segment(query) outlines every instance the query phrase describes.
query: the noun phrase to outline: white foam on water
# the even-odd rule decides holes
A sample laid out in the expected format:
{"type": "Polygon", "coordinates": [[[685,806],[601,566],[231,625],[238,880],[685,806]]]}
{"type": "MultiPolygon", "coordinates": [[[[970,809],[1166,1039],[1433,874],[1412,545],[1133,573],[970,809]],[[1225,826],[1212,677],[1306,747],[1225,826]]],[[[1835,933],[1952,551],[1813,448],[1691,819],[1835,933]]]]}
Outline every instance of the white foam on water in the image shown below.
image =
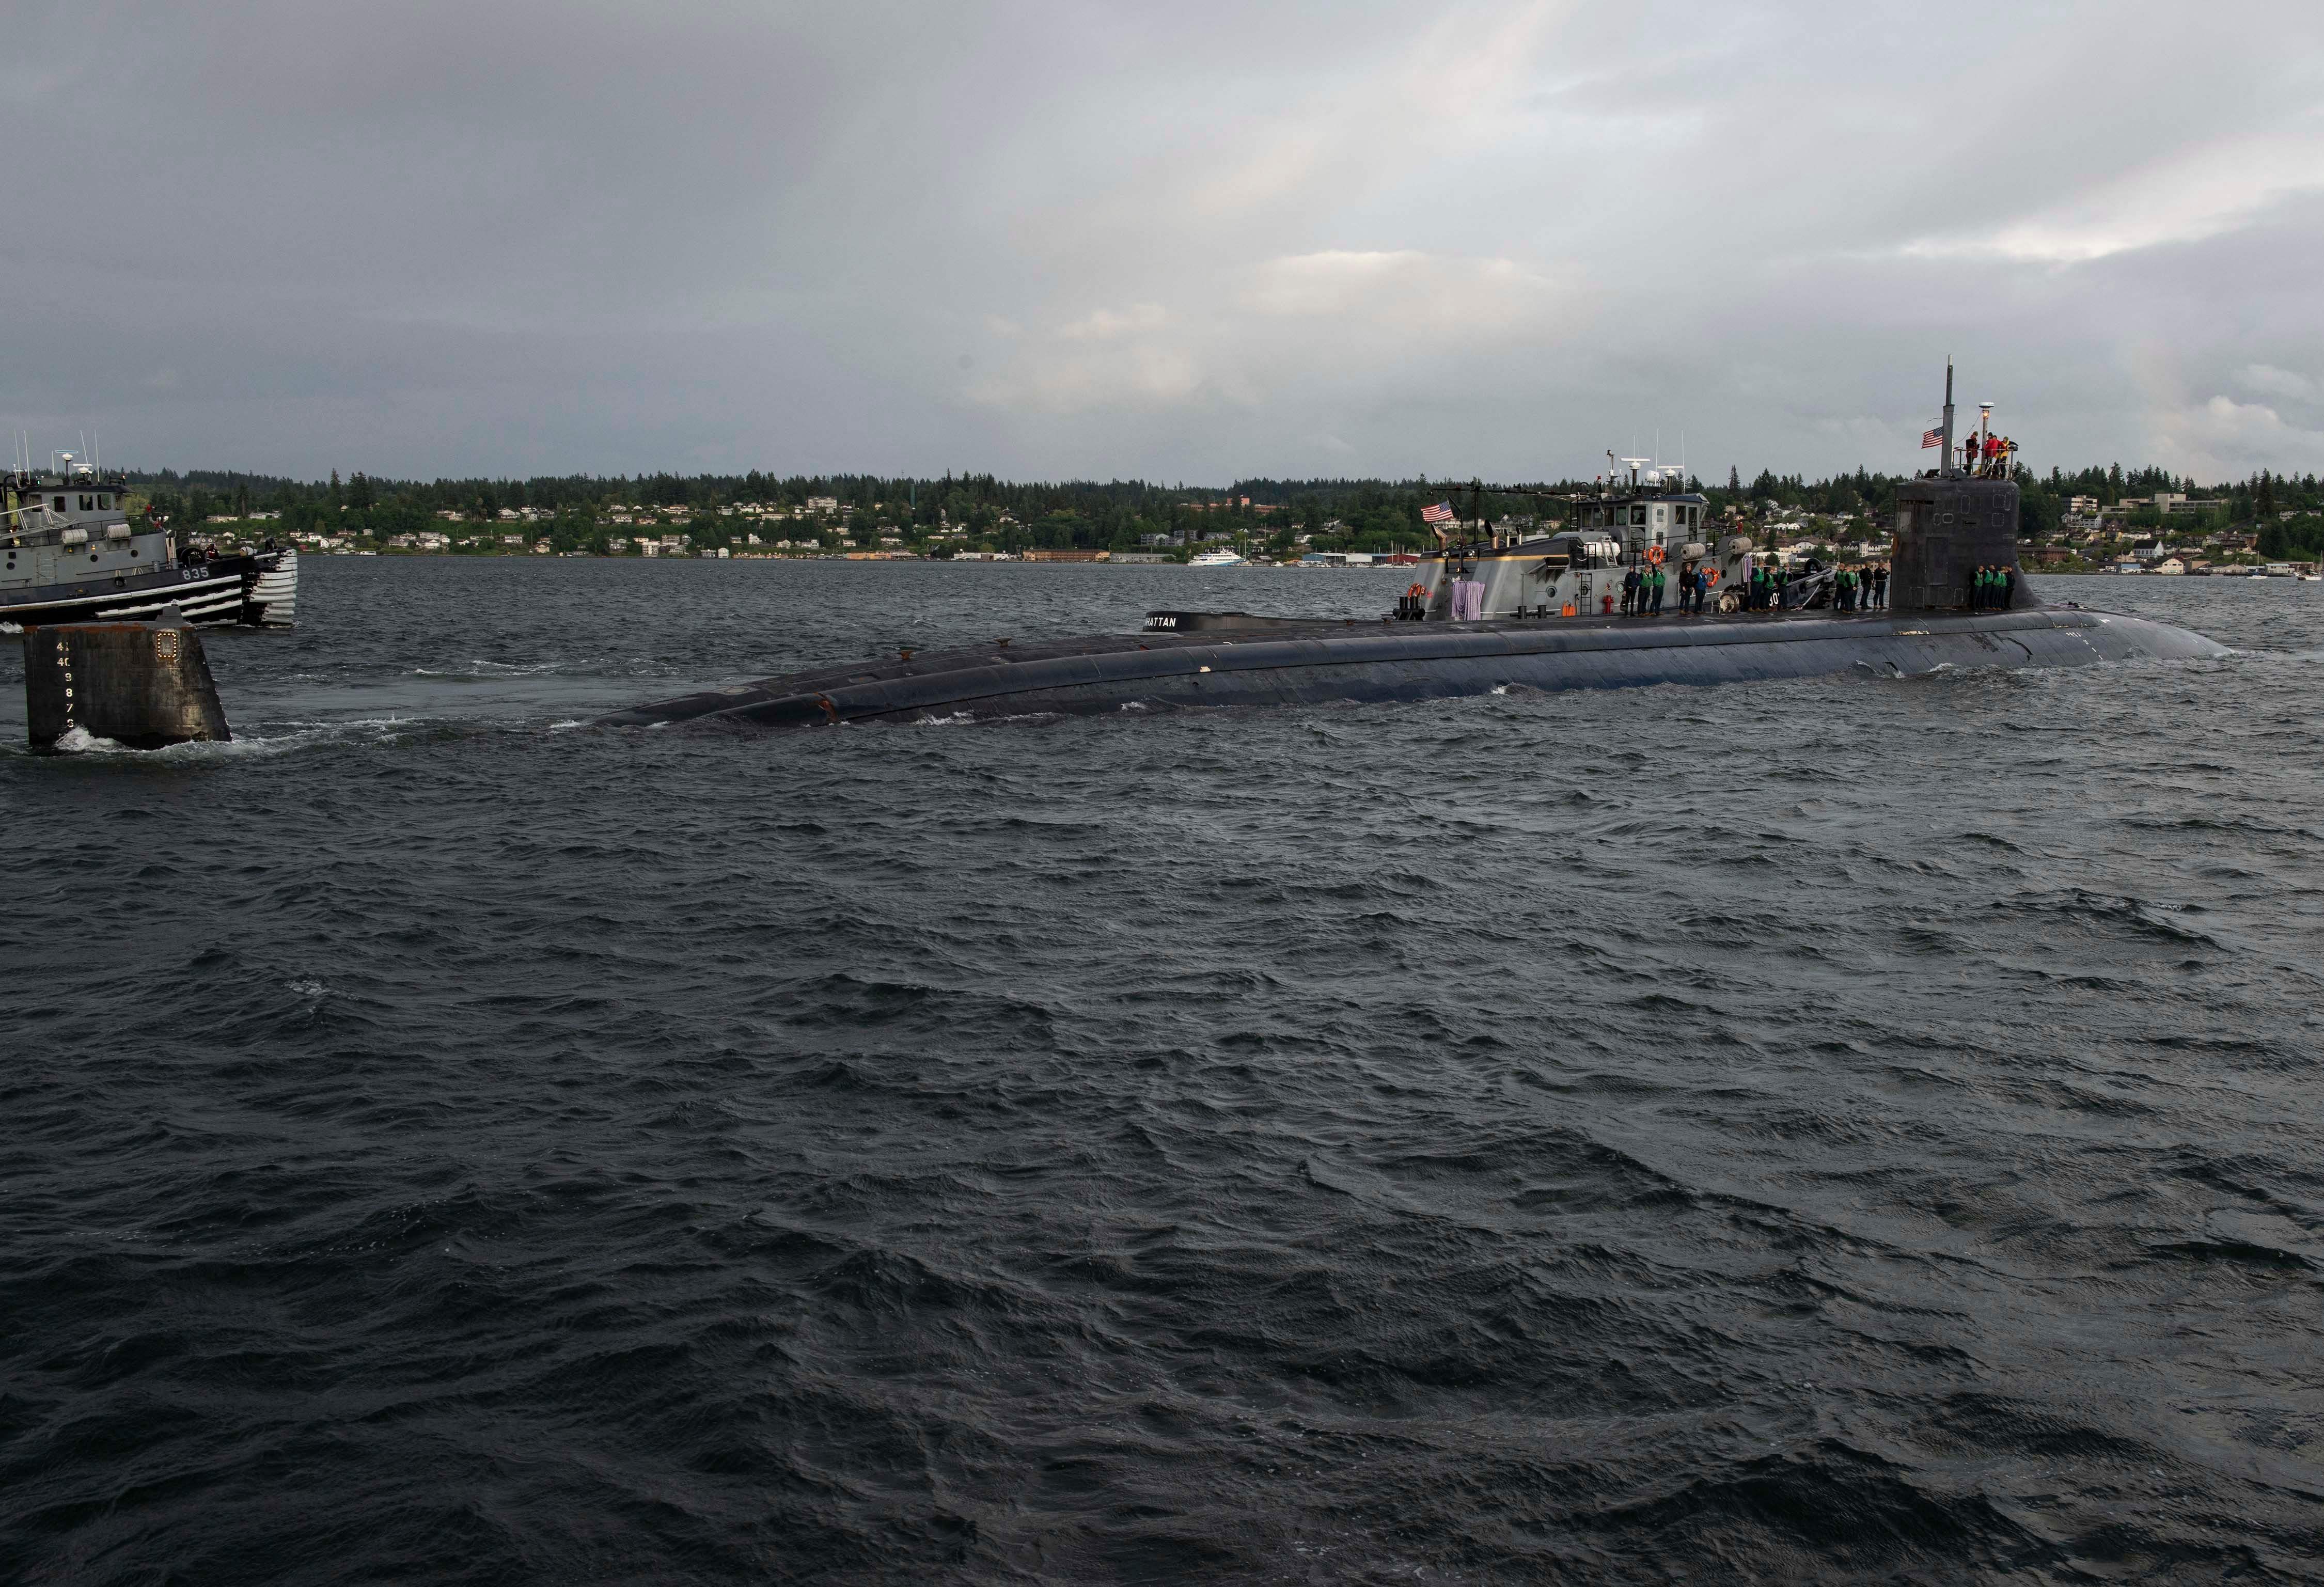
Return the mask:
{"type": "Polygon", "coordinates": [[[151,749],[136,749],[75,725],[58,739],[52,749],[65,754],[115,756],[139,763],[212,762],[271,758],[320,745],[391,743],[417,724],[413,718],[392,716],[323,722],[290,722],[281,724],[291,731],[263,734],[244,734],[226,741],[192,741],[151,749]]]}
{"type": "Polygon", "coordinates": [[[553,661],[527,665],[507,664],[475,659],[448,669],[415,668],[412,675],[434,678],[491,678],[540,676],[558,672],[562,664],[553,661]]]}

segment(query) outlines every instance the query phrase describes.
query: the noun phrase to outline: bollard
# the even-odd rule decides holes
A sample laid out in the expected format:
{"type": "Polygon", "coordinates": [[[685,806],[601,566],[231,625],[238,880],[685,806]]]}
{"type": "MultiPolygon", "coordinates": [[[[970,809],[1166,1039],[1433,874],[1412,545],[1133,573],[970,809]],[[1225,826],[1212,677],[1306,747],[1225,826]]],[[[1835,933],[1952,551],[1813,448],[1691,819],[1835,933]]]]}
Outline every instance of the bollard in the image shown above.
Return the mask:
{"type": "Polygon", "coordinates": [[[35,752],[51,752],[74,729],[133,748],[148,749],[189,741],[226,741],[232,737],[198,634],[169,608],[157,622],[27,627],[23,634],[30,742],[35,752]]]}

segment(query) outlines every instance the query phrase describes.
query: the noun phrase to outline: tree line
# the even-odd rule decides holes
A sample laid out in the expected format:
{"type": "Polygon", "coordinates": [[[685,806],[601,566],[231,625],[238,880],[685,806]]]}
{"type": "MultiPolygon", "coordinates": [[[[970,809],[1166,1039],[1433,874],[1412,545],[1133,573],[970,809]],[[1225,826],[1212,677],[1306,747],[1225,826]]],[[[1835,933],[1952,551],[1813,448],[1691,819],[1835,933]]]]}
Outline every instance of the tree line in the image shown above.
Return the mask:
{"type": "MultiPolygon", "coordinates": [[[[1138,480],[1010,482],[986,473],[915,476],[728,474],[401,480],[355,474],[312,482],[243,471],[196,470],[129,474],[156,515],[188,528],[214,516],[279,515],[278,533],[332,532],[378,540],[447,527],[438,514],[456,512],[467,525],[496,523],[503,510],[532,510],[539,517],[518,527],[564,549],[596,549],[629,531],[606,521],[617,511],[648,521],[684,507],[696,546],[746,545],[745,535],[865,542],[884,534],[917,545],[943,527],[965,531],[968,541],[1001,549],[1132,549],[1157,536],[1190,543],[1215,534],[1286,549],[1304,534],[1316,546],[1366,551],[1433,543],[1421,508],[1448,499],[1466,516],[1557,518],[1563,496],[1596,490],[1594,479],[1502,482],[1472,494],[1465,481],[1414,479],[1245,477],[1222,489],[1138,480]],[[797,513],[825,499],[845,511],[765,526],[717,510],[753,503],[797,513]]],[[[2209,500],[2217,524],[2257,524],[2263,552],[2276,557],[2324,548],[2319,477],[2262,473],[2208,490],[2165,469],[2113,465],[2021,476],[2021,531],[2036,539],[2056,533],[2070,497],[2095,496],[2104,506],[2166,491],[2209,500]]],[[[1872,523],[1888,516],[1903,475],[1859,469],[1813,480],[1764,469],[1748,481],[1733,467],[1723,483],[1684,482],[1709,500],[1712,515],[1811,512],[1872,523]]]]}

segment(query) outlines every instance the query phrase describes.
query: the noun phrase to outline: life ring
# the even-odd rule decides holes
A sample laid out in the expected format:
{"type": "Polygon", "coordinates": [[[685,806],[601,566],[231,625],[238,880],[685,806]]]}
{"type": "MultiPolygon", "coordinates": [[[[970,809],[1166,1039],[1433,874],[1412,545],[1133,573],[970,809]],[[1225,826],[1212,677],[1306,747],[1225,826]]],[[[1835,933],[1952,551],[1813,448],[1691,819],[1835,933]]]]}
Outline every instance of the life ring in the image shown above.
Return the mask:
{"type": "Polygon", "coordinates": [[[1647,547],[1646,555],[1648,561],[1652,564],[1660,565],[1665,559],[1665,549],[1659,543],[1647,547]]]}
{"type": "Polygon", "coordinates": [[[1413,583],[1408,588],[1406,593],[1407,598],[1422,598],[1427,594],[1426,586],[1420,583],[1413,583]]]}
{"type": "Polygon", "coordinates": [[[1721,579],[1722,576],[1721,570],[1716,568],[1709,569],[1709,581],[1711,585],[1715,586],[1721,579]]]}

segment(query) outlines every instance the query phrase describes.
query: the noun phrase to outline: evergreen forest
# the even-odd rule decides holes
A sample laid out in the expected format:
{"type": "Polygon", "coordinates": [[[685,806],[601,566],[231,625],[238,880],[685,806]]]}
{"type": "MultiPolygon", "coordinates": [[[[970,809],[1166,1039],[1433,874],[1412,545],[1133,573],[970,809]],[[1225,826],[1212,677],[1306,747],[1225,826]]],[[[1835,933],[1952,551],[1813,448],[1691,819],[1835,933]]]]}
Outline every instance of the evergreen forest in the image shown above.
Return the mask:
{"type": "MultiPolygon", "coordinates": [[[[1379,551],[1434,543],[1419,513],[1430,503],[1450,501],[1464,517],[1556,519],[1564,496],[1597,490],[1594,480],[1501,482],[1480,488],[1449,480],[1247,478],[1222,489],[1141,481],[1007,482],[988,475],[903,477],[768,474],[396,480],[355,474],[313,482],[243,472],[197,469],[128,475],[149,511],[181,530],[263,513],[268,535],[327,535],[377,543],[433,531],[482,549],[501,549],[498,530],[549,541],[555,550],[601,551],[613,541],[682,528],[694,550],[789,539],[799,548],[861,545],[935,549],[1148,549],[1223,538],[1284,552],[1303,540],[1315,549],[1379,551]],[[790,516],[778,519],[742,512],[745,505],[790,516]]],[[[2172,532],[2240,528],[2257,535],[2260,554],[2279,558],[2324,553],[2324,491],[2316,475],[2260,475],[2207,489],[2164,469],[2116,465],[2022,475],[2022,534],[2041,540],[2057,534],[2072,497],[2093,497],[2103,508],[2169,492],[2200,505],[2169,521],[2172,532]]],[[[1766,472],[1686,484],[1708,497],[1713,516],[1812,513],[1869,530],[1890,512],[1901,475],[1859,470],[1820,479],[1766,472]]],[[[2164,517],[2151,506],[2127,515],[2131,529],[2160,527],[2164,517]]]]}

